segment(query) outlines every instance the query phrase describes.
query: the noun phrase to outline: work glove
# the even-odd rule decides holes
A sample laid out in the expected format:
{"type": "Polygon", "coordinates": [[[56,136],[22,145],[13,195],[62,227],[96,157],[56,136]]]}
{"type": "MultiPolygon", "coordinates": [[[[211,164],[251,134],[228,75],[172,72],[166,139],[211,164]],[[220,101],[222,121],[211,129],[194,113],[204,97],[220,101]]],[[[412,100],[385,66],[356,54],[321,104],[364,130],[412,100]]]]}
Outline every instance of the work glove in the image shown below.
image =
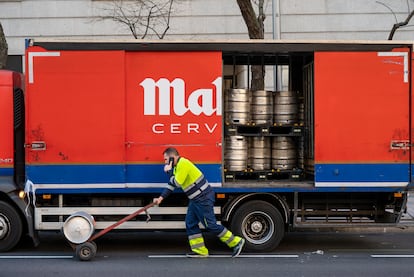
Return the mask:
{"type": "Polygon", "coordinates": [[[164,198],[161,196],[157,197],[159,198],[154,198],[153,202],[157,205],[160,205],[164,198]]]}

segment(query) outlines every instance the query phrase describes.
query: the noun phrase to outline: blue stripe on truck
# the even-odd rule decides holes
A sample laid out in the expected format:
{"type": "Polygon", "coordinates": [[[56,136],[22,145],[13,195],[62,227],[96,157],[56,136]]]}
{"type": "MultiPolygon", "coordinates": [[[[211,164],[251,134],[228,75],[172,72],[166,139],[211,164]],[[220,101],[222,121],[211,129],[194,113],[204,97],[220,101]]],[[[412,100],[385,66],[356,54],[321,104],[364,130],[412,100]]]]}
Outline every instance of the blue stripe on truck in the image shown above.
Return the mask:
{"type": "Polygon", "coordinates": [[[14,172],[14,169],[12,168],[0,168],[0,176],[13,176],[14,172]]]}
{"type": "Polygon", "coordinates": [[[315,181],[318,182],[405,182],[409,182],[410,175],[409,164],[384,164],[315,164],[315,181]]]}
{"type": "MultiPolygon", "coordinates": [[[[167,183],[168,177],[163,171],[163,164],[131,164],[129,165],[45,165],[27,166],[27,177],[36,184],[63,184],[58,190],[66,190],[79,193],[94,192],[108,193],[113,192],[158,192],[162,189],[158,187],[151,188],[123,186],[114,188],[113,184],[139,183],[137,184],[167,183]],[[65,188],[64,184],[81,184],[77,189],[65,188]],[[104,184],[103,188],[87,188],[89,184],[104,184]],[[84,183],[85,188],[81,187],[84,183]]],[[[341,191],[355,189],[359,191],[366,191],[401,190],[390,184],[398,182],[409,184],[409,165],[405,164],[315,164],[315,180],[320,186],[324,183],[336,183],[333,187],[327,188],[311,186],[307,187],[294,186],[291,181],[289,187],[281,187],[276,185],[271,187],[261,187],[259,181],[251,187],[226,187],[216,188],[218,192],[277,192],[300,191],[341,191]],[[364,182],[378,183],[375,185],[365,186],[364,182]],[[351,183],[357,183],[349,187],[351,183]]],[[[221,164],[198,164],[199,168],[204,172],[210,183],[221,183],[221,164]]]]}
{"type": "MultiPolygon", "coordinates": [[[[118,165],[91,165],[31,165],[26,167],[28,179],[37,184],[74,184],[97,183],[158,183],[164,183],[168,182],[169,177],[164,173],[162,164],[140,164],[118,165]]],[[[221,164],[198,164],[198,166],[205,175],[209,182],[221,182],[221,164]]]]}
{"type": "MultiPolygon", "coordinates": [[[[164,173],[163,169],[164,165],[158,164],[153,165],[147,164],[141,164],[137,165],[126,165],[127,173],[126,172],[127,183],[144,183],[148,182],[153,183],[162,183],[168,181],[169,177],[164,173]]],[[[209,182],[214,183],[221,182],[221,172],[222,164],[197,164],[197,166],[203,173],[209,182]]]]}

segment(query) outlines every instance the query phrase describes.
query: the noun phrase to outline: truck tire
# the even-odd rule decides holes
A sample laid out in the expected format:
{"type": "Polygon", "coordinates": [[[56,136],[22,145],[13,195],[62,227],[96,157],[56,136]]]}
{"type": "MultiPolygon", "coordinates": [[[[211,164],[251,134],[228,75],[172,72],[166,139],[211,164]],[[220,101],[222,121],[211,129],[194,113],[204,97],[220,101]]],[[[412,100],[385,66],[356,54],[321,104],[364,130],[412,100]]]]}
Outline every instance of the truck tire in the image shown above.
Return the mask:
{"type": "Polygon", "coordinates": [[[285,229],[283,218],[279,210],[268,202],[258,200],[254,200],[246,203],[236,210],[233,217],[232,216],[231,227],[233,232],[244,237],[246,241],[245,246],[246,250],[251,251],[270,251],[276,248],[284,237],[285,229]]]}
{"type": "Polygon", "coordinates": [[[23,224],[21,219],[17,211],[9,204],[3,201],[0,201],[0,252],[4,252],[10,250],[17,245],[21,238],[23,229],[23,224]]]}

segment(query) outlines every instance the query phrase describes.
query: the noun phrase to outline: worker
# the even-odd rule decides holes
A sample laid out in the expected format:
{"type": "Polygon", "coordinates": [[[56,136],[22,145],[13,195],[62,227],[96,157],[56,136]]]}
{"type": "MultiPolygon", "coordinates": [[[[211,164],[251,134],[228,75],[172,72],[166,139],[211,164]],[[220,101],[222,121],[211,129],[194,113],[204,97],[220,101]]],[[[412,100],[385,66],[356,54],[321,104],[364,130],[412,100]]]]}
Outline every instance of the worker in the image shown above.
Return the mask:
{"type": "Polygon", "coordinates": [[[192,252],[186,255],[189,257],[209,257],[209,251],[205,245],[203,236],[199,227],[200,222],[208,231],[214,234],[229,247],[232,248],[232,257],[238,256],[241,252],[245,242],[243,238],[235,235],[229,230],[223,226],[217,223],[214,212],[214,207],[215,195],[213,190],[201,171],[189,160],[179,155],[177,149],[173,148],[167,148],[163,153],[165,165],[163,170],[171,175],[167,186],[158,198],[154,199],[154,203],[158,205],[173,192],[176,187],[181,187],[189,199],[189,204],[185,220],[187,233],[189,242],[192,252]]]}

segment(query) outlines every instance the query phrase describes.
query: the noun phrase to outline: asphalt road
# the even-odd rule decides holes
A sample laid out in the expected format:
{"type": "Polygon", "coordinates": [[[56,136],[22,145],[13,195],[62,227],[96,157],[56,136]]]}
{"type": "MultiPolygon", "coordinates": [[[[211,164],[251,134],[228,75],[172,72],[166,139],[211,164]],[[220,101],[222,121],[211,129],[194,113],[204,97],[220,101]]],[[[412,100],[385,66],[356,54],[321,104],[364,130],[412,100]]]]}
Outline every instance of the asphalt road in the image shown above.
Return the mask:
{"type": "Polygon", "coordinates": [[[410,230],[394,230],[396,231],[376,230],[368,233],[354,232],[300,232],[288,234],[278,249],[271,253],[244,253],[238,258],[228,258],[229,250],[211,235],[205,238],[211,253],[219,256],[203,259],[191,259],[183,256],[188,250],[185,233],[178,232],[170,233],[158,232],[136,233],[109,233],[97,241],[98,249],[97,255],[92,261],[80,262],[73,258],[74,253],[61,234],[43,233],[41,237],[42,243],[38,248],[33,248],[27,243],[22,244],[14,251],[7,253],[0,253],[0,276],[97,276],[101,277],[112,276],[140,276],[144,277],[179,276],[207,276],[211,277],[222,276],[338,276],[373,276],[377,277],[414,276],[414,232],[410,230]]]}

